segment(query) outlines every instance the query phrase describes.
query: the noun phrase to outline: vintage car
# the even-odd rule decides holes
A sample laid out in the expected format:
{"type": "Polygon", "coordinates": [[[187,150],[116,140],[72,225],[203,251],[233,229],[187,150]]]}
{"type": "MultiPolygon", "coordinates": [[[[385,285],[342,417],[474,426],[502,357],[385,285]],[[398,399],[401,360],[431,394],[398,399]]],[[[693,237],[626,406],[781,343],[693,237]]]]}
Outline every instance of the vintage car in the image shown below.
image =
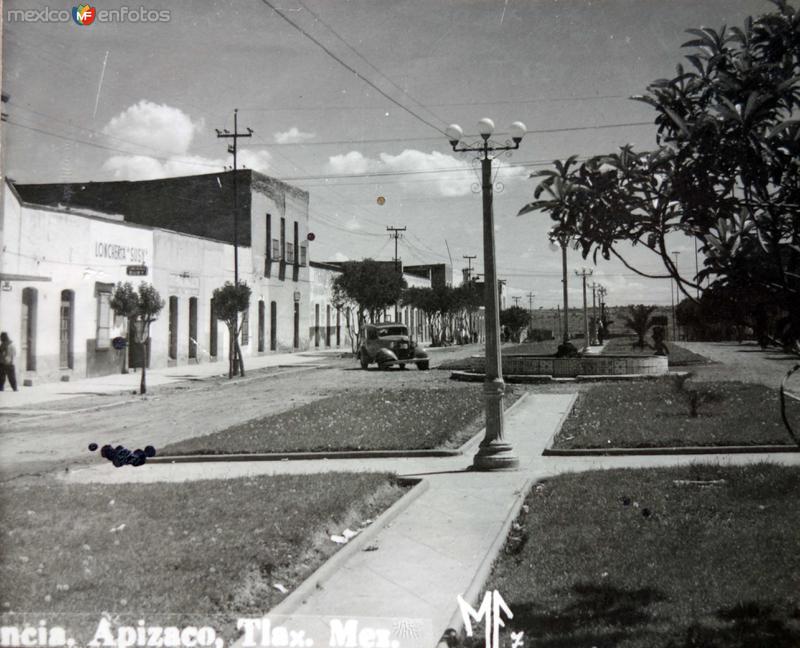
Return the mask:
{"type": "Polygon", "coordinates": [[[403,324],[397,323],[366,324],[365,334],[358,355],[362,369],[367,369],[372,362],[377,363],[380,369],[386,369],[397,364],[402,370],[406,364],[415,363],[421,371],[429,369],[429,356],[410,338],[407,327],[403,324]]]}

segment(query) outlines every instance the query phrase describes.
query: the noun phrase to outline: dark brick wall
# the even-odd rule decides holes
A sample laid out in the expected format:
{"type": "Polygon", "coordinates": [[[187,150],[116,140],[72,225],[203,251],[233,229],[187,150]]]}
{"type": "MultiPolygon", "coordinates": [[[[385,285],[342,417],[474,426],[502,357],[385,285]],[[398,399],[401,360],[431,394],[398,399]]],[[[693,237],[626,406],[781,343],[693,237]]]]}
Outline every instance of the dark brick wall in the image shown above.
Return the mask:
{"type": "MultiPolygon", "coordinates": [[[[30,203],[55,206],[59,204],[122,214],[128,222],[174,230],[180,232],[231,243],[234,239],[233,216],[233,171],[210,174],[134,182],[129,181],[15,185],[23,201],[30,203]]],[[[237,174],[238,187],[239,245],[247,246],[251,245],[251,185],[257,184],[260,191],[279,196],[280,190],[290,186],[249,170],[239,170],[237,174]]]]}

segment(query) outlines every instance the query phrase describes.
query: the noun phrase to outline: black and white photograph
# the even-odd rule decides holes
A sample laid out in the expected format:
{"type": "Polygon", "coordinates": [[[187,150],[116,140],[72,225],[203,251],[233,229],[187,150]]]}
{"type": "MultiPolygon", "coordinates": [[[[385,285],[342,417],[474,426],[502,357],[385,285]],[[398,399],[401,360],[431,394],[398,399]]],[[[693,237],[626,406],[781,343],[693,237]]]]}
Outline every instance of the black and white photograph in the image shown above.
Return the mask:
{"type": "Polygon", "coordinates": [[[0,0],[0,648],[800,648],[800,0],[0,0]]]}

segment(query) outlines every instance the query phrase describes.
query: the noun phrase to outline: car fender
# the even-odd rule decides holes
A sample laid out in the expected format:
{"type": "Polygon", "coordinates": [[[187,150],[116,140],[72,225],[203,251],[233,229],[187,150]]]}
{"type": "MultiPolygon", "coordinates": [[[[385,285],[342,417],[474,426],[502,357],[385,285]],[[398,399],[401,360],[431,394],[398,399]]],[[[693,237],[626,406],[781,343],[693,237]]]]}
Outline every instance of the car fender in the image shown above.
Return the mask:
{"type": "Polygon", "coordinates": [[[380,365],[384,364],[397,362],[397,356],[390,350],[385,348],[381,348],[376,352],[375,357],[375,361],[380,365]]]}
{"type": "Polygon", "coordinates": [[[414,358],[422,360],[427,359],[429,358],[428,354],[422,349],[418,348],[416,348],[414,352],[414,358]]]}

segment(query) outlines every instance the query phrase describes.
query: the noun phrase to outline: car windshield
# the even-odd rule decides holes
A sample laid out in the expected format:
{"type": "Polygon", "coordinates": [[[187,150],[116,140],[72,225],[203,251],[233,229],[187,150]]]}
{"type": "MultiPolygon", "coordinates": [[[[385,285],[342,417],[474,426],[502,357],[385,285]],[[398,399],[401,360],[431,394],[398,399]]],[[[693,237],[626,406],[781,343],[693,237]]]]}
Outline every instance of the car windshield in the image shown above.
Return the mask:
{"type": "Polygon", "coordinates": [[[378,330],[378,334],[380,337],[391,336],[407,336],[407,328],[399,326],[397,327],[392,327],[382,328],[378,330]]]}

